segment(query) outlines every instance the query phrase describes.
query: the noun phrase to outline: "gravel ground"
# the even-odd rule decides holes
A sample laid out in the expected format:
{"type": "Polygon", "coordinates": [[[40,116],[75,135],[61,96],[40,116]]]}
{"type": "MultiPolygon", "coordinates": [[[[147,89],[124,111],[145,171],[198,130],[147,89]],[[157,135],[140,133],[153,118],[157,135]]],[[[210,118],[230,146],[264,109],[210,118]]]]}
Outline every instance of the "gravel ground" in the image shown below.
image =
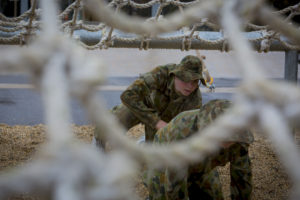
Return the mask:
{"type": "MultiPolygon", "coordinates": [[[[291,184],[282,166],[272,148],[271,144],[266,138],[262,137],[259,131],[254,131],[255,141],[250,148],[250,156],[252,160],[253,176],[253,182],[254,184],[252,200],[276,200],[287,199],[291,186],[291,184]]],[[[0,169],[1,171],[30,162],[32,155],[37,151],[39,146],[45,141],[45,125],[27,126],[9,126],[1,123],[0,128],[0,169]]],[[[93,134],[93,126],[78,126],[74,125],[73,130],[78,138],[86,142],[90,142],[93,134]]],[[[219,169],[225,197],[229,200],[229,166],[226,166],[219,169]]],[[[143,126],[139,125],[130,130],[128,133],[129,137],[136,139],[143,133],[143,126]]],[[[137,180],[136,192],[143,200],[147,195],[147,190],[142,185],[140,180],[137,180]]],[[[28,195],[21,195],[11,198],[14,200],[39,200],[40,198],[28,195]]]]}

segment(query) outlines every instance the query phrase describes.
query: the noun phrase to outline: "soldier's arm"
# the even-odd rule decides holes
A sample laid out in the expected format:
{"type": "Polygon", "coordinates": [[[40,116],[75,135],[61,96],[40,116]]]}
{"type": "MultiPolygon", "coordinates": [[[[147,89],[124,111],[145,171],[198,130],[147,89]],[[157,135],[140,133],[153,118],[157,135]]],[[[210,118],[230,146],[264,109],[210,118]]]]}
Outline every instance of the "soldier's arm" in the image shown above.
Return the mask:
{"type": "Polygon", "coordinates": [[[146,97],[150,97],[151,91],[161,89],[164,85],[166,81],[168,75],[166,71],[160,67],[155,68],[155,69],[141,77],[134,82],[122,93],[121,97],[122,103],[128,107],[133,113],[137,117],[144,123],[151,126],[152,128],[156,128],[156,125],[160,119],[160,118],[156,110],[150,107],[145,104],[146,100],[145,96],[146,97]]]}
{"type": "Polygon", "coordinates": [[[188,137],[197,131],[198,131],[197,122],[198,122],[198,118],[197,114],[199,113],[199,110],[192,110],[190,111],[186,111],[182,112],[179,114],[174,118],[164,127],[156,132],[154,139],[155,144],[156,143],[169,143],[175,141],[184,139],[188,137]]]}
{"type": "Polygon", "coordinates": [[[231,199],[234,200],[247,200],[251,198],[252,188],[252,177],[251,164],[248,152],[248,149],[249,145],[244,143],[239,144],[239,143],[232,145],[232,152],[230,161],[231,185],[230,190],[231,188],[231,199]]]}

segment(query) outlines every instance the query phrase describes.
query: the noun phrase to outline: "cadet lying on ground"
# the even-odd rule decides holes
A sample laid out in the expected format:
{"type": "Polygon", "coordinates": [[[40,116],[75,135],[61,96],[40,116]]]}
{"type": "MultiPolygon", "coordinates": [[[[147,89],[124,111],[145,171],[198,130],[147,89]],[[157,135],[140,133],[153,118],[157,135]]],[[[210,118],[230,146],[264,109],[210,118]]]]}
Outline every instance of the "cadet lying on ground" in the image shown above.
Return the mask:
{"type": "MultiPolygon", "coordinates": [[[[251,132],[247,131],[240,132],[227,140],[218,152],[206,158],[203,162],[190,165],[186,171],[180,172],[169,169],[159,172],[155,172],[153,177],[148,179],[149,199],[188,199],[192,200],[197,199],[224,199],[222,192],[218,173],[216,169],[217,166],[223,166],[230,161],[231,191],[231,197],[233,200],[238,199],[250,199],[252,188],[252,178],[250,160],[248,153],[249,144],[253,142],[253,136],[251,132]]],[[[213,100],[204,105],[201,109],[183,112],[178,115],[163,128],[156,133],[154,139],[154,143],[169,143],[176,140],[184,139],[191,136],[196,132],[203,129],[230,106],[230,102],[226,100],[213,100]]]]}

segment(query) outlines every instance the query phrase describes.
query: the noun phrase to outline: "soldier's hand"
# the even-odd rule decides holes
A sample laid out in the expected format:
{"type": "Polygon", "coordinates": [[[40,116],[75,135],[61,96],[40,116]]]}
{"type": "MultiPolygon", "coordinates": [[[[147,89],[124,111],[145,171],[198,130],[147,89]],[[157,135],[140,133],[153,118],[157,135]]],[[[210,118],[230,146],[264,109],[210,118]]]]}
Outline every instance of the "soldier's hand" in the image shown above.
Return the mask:
{"type": "Polygon", "coordinates": [[[167,124],[165,121],[161,120],[159,120],[156,125],[156,129],[158,130],[166,126],[167,124]]]}

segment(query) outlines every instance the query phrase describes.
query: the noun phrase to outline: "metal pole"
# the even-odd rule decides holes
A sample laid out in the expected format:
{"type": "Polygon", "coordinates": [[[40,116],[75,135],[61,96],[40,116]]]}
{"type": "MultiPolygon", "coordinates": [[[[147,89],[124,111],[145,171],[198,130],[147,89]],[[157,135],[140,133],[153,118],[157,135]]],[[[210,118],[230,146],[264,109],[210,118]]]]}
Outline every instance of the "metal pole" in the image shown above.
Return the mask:
{"type": "Polygon", "coordinates": [[[153,18],[156,14],[159,7],[159,4],[157,3],[153,5],[151,11],[151,15],[153,18]]]}
{"type": "MultiPolygon", "coordinates": [[[[298,72],[298,52],[294,50],[289,50],[291,51],[285,51],[285,62],[284,75],[284,79],[289,82],[292,83],[297,84],[298,72]]],[[[296,139],[296,129],[294,128],[292,128],[292,132],[295,139],[296,139]]]]}
{"type": "MultiPolygon", "coordinates": [[[[182,38],[176,38],[169,40],[155,38],[150,41],[149,48],[156,49],[182,49],[182,38]]],[[[84,30],[76,30],[73,35],[77,35],[82,42],[88,45],[94,45],[98,43],[101,38],[101,31],[95,32],[91,32],[84,30]]],[[[217,50],[222,50],[222,43],[212,44],[207,44],[206,42],[194,39],[193,38],[192,44],[190,49],[217,50]]],[[[116,38],[110,48],[139,48],[141,43],[141,39],[137,39],[137,41],[126,41],[116,38]]],[[[198,33],[198,37],[211,41],[216,41],[222,39],[223,35],[219,32],[208,32],[202,31],[198,33]]],[[[287,47],[282,45],[279,41],[272,41],[269,51],[288,51],[287,47]]],[[[117,37],[121,37],[129,39],[134,38],[137,36],[134,34],[126,34],[119,31],[115,29],[113,34],[117,37]]],[[[0,38],[7,38],[12,37],[20,33],[18,32],[12,32],[8,33],[6,32],[0,31],[0,38]]],[[[248,32],[250,33],[245,33],[245,37],[249,39],[253,39],[257,38],[261,36],[261,34],[257,32],[248,32]]],[[[163,34],[164,37],[180,36],[184,33],[181,31],[176,31],[171,33],[163,34]]],[[[261,45],[260,46],[260,42],[252,41],[251,43],[254,50],[259,50],[261,45]]],[[[0,41],[0,44],[19,44],[19,40],[9,41],[11,42],[0,41]]]]}
{"type": "Polygon", "coordinates": [[[288,81],[293,83],[297,83],[298,73],[298,52],[294,50],[289,50],[291,51],[285,51],[285,64],[284,75],[284,79],[288,81]]]}
{"type": "Polygon", "coordinates": [[[14,17],[17,17],[17,1],[19,0],[14,0],[14,17]]]}
{"type": "Polygon", "coordinates": [[[28,6],[29,0],[21,0],[20,5],[21,9],[21,13],[19,14],[21,14],[28,10],[30,8],[28,6]]]}

